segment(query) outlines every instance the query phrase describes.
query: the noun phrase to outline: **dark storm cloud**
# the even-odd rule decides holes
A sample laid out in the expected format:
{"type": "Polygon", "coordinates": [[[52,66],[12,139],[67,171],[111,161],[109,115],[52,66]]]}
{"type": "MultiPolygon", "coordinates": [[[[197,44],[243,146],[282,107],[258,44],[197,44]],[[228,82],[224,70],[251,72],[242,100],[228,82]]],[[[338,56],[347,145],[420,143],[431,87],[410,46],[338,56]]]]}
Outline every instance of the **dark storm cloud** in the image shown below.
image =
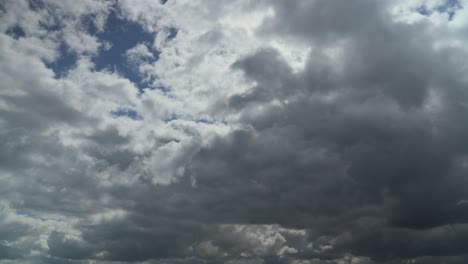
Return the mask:
{"type": "Polygon", "coordinates": [[[49,247],[49,252],[52,256],[61,257],[67,259],[86,259],[92,257],[93,248],[88,244],[79,240],[67,237],[66,234],[59,232],[55,231],[50,234],[47,242],[49,247]]]}
{"type": "Polygon", "coordinates": [[[307,40],[321,43],[334,40],[345,37],[355,37],[359,32],[366,31],[368,32],[378,24],[382,23],[382,18],[385,14],[380,6],[384,4],[369,0],[351,2],[347,1],[332,2],[326,1],[306,1],[294,0],[289,2],[279,1],[271,1],[275,14],[272,18],[267,18],[264,22],[264,30],[269,33],[294,35],[307,40]]]}
{"type": "Polygon", "coordinates": [[[337,250],[347,250],[351,249],[356,255],[365,255],[381,261],[396,258],[416,258],[422,256],[436,256],[438,257],[462,255],[466,253],[467,232],[466,225],[447,225],[423,231],[421,230],[403,229],[372,226],[361,226],[357,229],[353,230],[349,233],[342,235],[335,241],[337,250]]]}
{"type": "MultiPolygon", "coordinates": [[[[272,51],[261,51],[236,63],[235,67],[243,70],[247,78],[255,80],[256,84],[248,94],[232,96],[231,104],[254,129],[241,138],[233,134],[231,138],[240,141],[227,148],[222,144],[215,144],[208,152],[216,153],[209,158],[200,154],[202,171],[198,177],[200,182],[208,175],[213,174],[208,182],[223,182],[225,173],[221,175],[215,172],[231,172],[225,186],[250,186],[258,182],[270,196],[265,199],[269,214],[267,219],[274,219],[283,213],[289,218],[274,220],[284,225],[297,225],[297,220],[323,216],[337,218],[363,207],[377,207],[377,216],[385,220],[374,233],[386,232],[380,238],[372,236],[347,244],[344,250],[381,260],[429,255],[451,255],[464,253],[463,242],[448,238],[436,237],[430,239],[414,238],[414,232],[421,232],[423,236],[430,236],[432,231],[418,231],[467,221],[466,209],[458,203],[467,197],[466,169],[457,160],[464,160],[466,151],[465,137],[455,131],[466,131],[466,126],[461,125],[468,115],[465,108],[456,105],[467,97],[460,89],[463,81],[455,73],[458,65],[450,60],[450,51],[437,51],[433,49],[424,24],[405,25],[392,22],[375,2],[317,1],[301,2],[279,2],[275,7],[276,16],[264,22],[264,30],[269,34],[289,34],[323,47],[341,41],[346,41],[341,71],[328,64],[327,54],[313,51],[303,72],[293,75],[283,61],[272,51]],[[444,107],[434,115],[424,108],[431,88],[440,94],[444,107]],[[332,166],[324,161],[299,163],[319,151],[321,147],[328,157],[334,157],[332,166]],[[326,173],[327,165],[333,168],[347,168],[340,173],[326,173]],[[301,208],[305,216],[298,217],[293,208],[301,208]],[[279,206],[283,197],[287,197],[284,209],[279,206]],[[262,112],[255,111],[259,104],[264,104],[262,112]],[[278,105],[270,103],[275,99],[282,103],[278,105]],[[270,143],[257,146],[267,139],[270,143]],[[457,139],[453,140],[452,133],[457,133],[457,139]],[[212,165],[214,156],[219,161],[212,165]],[[244,102],[256,102],[250,106],[244,102]],[[335,97],[326,101],[326,96],[335,97]],[[290,191],[296,195],[288,197],[290,191]],[[293,143],[290,151],[287,145],[293,143]]],[[[365,210],[354,219],[345,218],[348,225],[367,216],[365,210]]],[[[336,227],[336,221],[328,222],[341,232],[346,232],[350,226],[336,227]]],[[[248,213],[251,218],[257,213],[260,220],[263,214],[258,209],[248,213]]],[[[307,221],[309,228],[314,229],[315,221],[307,221]]],[[[450,233],[451,229],[441,229],[442,233],[450,233]]]]}
{"type": "Polygon", "coordinates": [[[423,22],[412,25],[395,23],[391,21],[391,17],[384,11],[385,3],[377,3],[373,1],[338,2],[320,1],[293,1],[285,2],[279,1],[275,6],[276,15],[264,22],[263,29],[259,32],[274,34],[285,34],[297,39],[316,45],[321,48],[326,48],[341,41],[347,42],[342,72],[337,71],[337,65],[330,64],[326,55],[313,51],[308,62],[308,69],[305,77],[309,89],[329,89],[333,86],[359,87],[362,92],[382,92],[396,99],[400,103],[408,106],[422,102],[426,95],[426,88],[430,81],[430,77],[437,74],[437,63],[440,57],[434,56],[426,27],[423,22]]]}
{"type": "Polygon", "coordinates": [[[16,259],[22,257],[22,255],[25,253],[20,250],[12,246],[8,246],[6,243],[2,242],[0,242],[0,260],[5,259],[16,259]]]}
{"type": "Polygon", "coordinates": [[[243,69],[247,77],[258,82],[258,86],[250,92],[246,94],[232,96],[229,102],[231,107],[238,109],[243,108],[249,103],[254,104],[258,102],[266,102],[276,98],[283,98],[289,93],[298,92],[293,89],[298,88],[297,80],[293,79],[292,70],[276,51],[271,49],[264,49],[248,57],[238,61],[232,65],[232,69],[243,69]],[[285,89],[285,87],[289,87],[289,89],[285,89]]]}

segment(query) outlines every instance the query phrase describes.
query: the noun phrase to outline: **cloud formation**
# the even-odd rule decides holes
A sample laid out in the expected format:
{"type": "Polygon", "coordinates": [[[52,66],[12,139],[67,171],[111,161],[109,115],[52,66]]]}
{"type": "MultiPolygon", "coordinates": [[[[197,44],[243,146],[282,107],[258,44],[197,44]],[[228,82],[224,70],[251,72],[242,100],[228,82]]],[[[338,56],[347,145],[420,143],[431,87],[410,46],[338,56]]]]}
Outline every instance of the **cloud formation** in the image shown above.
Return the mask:
{"type": "Polygon", "coordinates": [[[466,61],[467,2],[424,0],[401,1],[311,1],[119,0],[58,1],[54,0],[0,0],[0,263],[170,263],[289,264],[466,263],[468,259],[468,124],[466,61]]]}

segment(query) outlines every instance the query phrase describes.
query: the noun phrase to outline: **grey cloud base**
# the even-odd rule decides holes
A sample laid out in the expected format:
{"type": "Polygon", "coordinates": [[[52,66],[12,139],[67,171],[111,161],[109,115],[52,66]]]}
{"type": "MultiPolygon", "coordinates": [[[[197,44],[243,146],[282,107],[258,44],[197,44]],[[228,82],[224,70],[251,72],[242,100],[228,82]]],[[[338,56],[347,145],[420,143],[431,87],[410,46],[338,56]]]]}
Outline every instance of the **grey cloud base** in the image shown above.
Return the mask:
{"type": "MultiPolygon", "coordinates": [[[[399,4],[373,1],[260,1],[255,4],[244,1],[195,1],[191,8],[198,13],[208,12],[201,24],[194,27],[196,17],[178,15],[189,6],[183,1],[149,2],[85,1],[78,3],[54,1],[17,1],[0,2],[2,33],[0,37],[0,148],[0,263],[282,263],[286,264],[465,263],[468,259],[468,125],[466,55],[464,31],[467,27],[451,28],[458,15],[445,28],[425,16],[415,22],[395,19],[393,12],[399,4]],[[135,57],[157,51],[161,59],[154,62],[134,60],[140,75],[149,87],[139,89],[116,70],[94,70],[92,60],[108,45],[87,30],[84,22],[92,18],[98,31],[105,31],[107,16],[112,12],[139,24],[156,39],[153,43],[140,43],[128,53],[135,57]],[[60,78],[46,65],[61,56],[59,45],[50,46],[57,41],[78,57],[73,68],[60,78]],[[275,43],[276,39],[310,49],[301,68],[294,67],[288,52],[275,43]],[[236,14],[253,16],[265,10],[270,14],[254,26],[229,24],[236,14]],[[227,40],[230,36],[250,32],[255,48],[246,51],[227,40]],[[132,109],[141,119],[115,115],[118,109],[132,109]],[[210,65],[225,65],[222,73],[198,71],[210,65]],[[25,37],[10,34],[13,26],[22,26],[25,37]],[[179,27],[177,35],[170,38],[162,33],[179,27]],[[216,35],[208,41],[215,51],[207,49],[207,36],[216,35]],[[74,32],[72,39],[65,33],[74,32]],[[19,21],[20,14],[28,18],[19,21]]],[[[463,13],[464,7],[435,6],[432,11],[442,16],[451,8],[463,13]]]]}

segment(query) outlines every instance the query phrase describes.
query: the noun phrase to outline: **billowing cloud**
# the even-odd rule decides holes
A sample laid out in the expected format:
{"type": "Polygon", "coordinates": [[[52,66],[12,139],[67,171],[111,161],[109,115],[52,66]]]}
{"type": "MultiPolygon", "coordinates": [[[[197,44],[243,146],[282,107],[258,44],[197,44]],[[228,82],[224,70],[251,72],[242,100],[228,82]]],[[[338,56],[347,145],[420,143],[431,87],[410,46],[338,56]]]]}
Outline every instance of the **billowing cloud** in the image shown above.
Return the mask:
{"type": "Polygon", "coordinates": [[[390,1],[290,1],[88,0],[84,1],[26,0],[0,0],[0,263],[172,263],[287,264],[466,263],[468,236],[468,115],[466,27],[467,2],[438,0],[390,1]]]}

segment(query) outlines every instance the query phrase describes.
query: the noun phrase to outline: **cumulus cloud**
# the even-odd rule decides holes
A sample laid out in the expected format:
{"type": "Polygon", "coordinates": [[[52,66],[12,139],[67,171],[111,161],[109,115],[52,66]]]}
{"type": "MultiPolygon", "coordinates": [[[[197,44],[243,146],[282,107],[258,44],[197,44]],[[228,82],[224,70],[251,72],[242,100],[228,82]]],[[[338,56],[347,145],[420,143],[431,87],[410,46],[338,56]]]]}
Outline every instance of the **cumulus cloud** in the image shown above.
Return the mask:
{"type": "Polygon", "coordinates": [[[0,226],[0,263],[174,263],[287,264],[466,263],[468,252],[468,179],[468,127],[466,62],[466,2],[434,0],[390,1],[278,1],[98,0],[74,1],[36,0],[8,0],[0,2],[0,226]]]}

